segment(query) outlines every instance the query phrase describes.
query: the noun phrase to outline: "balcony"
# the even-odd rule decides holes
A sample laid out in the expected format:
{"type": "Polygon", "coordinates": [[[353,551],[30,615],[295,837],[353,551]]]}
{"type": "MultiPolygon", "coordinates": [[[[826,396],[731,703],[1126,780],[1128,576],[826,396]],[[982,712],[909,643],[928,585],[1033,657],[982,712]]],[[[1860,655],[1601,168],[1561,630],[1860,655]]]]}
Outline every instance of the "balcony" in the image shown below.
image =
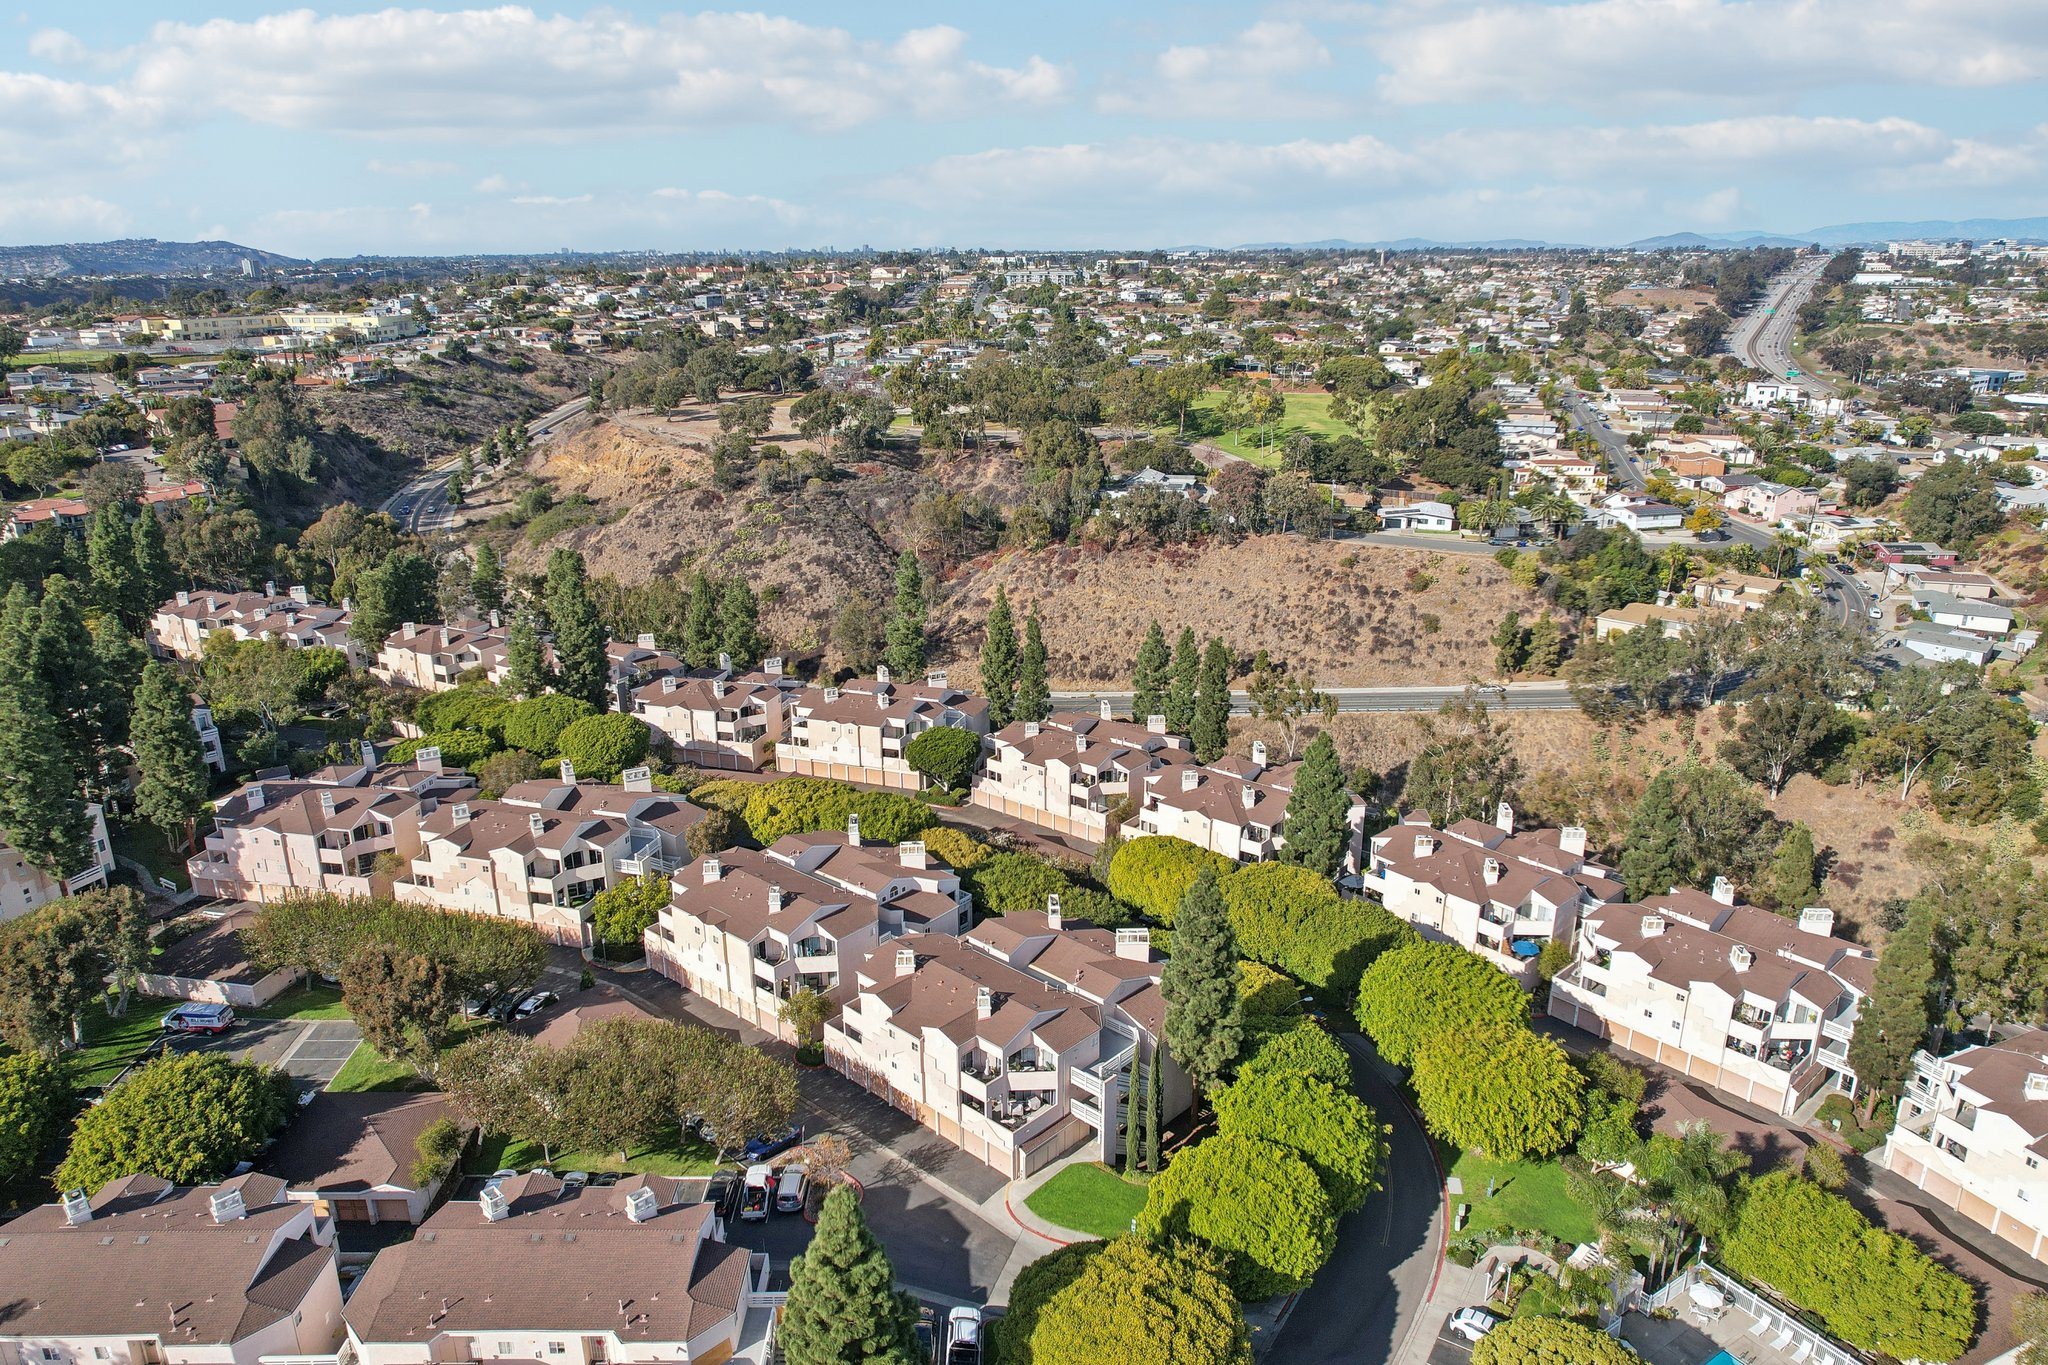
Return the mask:
{"type": "Polygon", "coordinates": [[[971,1077],[985,1083],[995,1080],[1004,1074],[1003,1068],[992,1059],[983,1057],[977,1054],[969,1054],[961,1059],[961,1075],[971,1077]]]}
{"type": "MultiPolygon", "coordinates": [[[[1135,1052],[1135,1041],[1125,1041],[1111,1054],[1087,1066],[1074,1068],[1069,1073],[1074,1088],[1084,1094],[1101,1098],[1112,1085],[1120,1087],[1124,1086],[1135,1052]]],[[[1111,1044],[1121,1039],[1122,1035],[1112,1033],[1106,1036],[1111,1044]]]]}

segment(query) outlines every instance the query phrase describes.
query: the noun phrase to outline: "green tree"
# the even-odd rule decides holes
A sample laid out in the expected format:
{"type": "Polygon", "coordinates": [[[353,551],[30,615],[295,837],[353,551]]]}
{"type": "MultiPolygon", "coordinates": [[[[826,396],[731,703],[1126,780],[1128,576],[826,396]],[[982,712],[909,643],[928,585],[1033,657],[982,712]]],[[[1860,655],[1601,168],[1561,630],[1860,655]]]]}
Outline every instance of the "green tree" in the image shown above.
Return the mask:
{"type": "Polygon", "coordinates": [[[1624,882],[1642,896],[1679,886],[1704,887],[1723,874],[1739,885],[1748,885],[1777,843],[1774,818],[1754,789],[1728,768],[1687,761],[1668,767],[1650,782],[1632,814],[1618,867],[1624,882]]]}
{"type": "Polygon", "coordinates": [[[859,814],[863,840],[894,843],[915,839],[939,823],[929,804],[899,793],[864,791],[834,781],[812,778],[787,778],[753,788],[744,805],[744,820],[755,841],[767,847],[788,834],[847,828],[849,814],[859,814]]]}
{"type": "Polygon", "coordinates": [[[915,554],[906,549],[899,557],[896,573],[894,600],[884,639],[884,658],[893,676],[908,679],[921,676],[926,664],[926,632],[928,609],[923,575],[915,554]]]}
{"type": "Polygon", "coordinates": [[[1384,950],[1415,939],[1415,932],[1391,912],[1369,902],[1340,899],[1332,882],[1311,869],[1276,862],[1250,864],[1225,877],[1221,887],[1241,951],[1250,959],[1278,968],[1334,1002],[1354,1000],[1361,974],[1384,950]]]}
{"type": "Polygon", "coordinates": [[[755,668],[767,652],[769,646],[759,627],[759,602],[754,592],[742,578],[736,576],[727,582],[719,597],[719,630],[720,652],[730,657],[732,667],[738,672],[755,668]]]}
{"type": "Polygon", "coordinates": [[[553,675],[547,664],[538,626],[531,611],[523,608],[514,618],[507,636],[507,674],[504,686],[508,695],[523,698],[536,698],[553,685],[553,675]]]}
{"type": "Polygon", "coordinates": [[[449,1036],[460,998],[445,964],[430,955],[398,951],[381,944],[365,944],[343,964],[340,976],[344,1005],[362,1032],[363,1041],[387,1058],[406,1061],[423,1075],[430,1075],[449,1036]]]}
{"type": "Polygon", "coordinates": [[[1386,951],[1362,974],[1356,1016],[1384,1059],[1396,1066],[1415,1065],[1422,1046],[1436,1036],[1525,1026],[1528,1015],[1528,1001],[1515,981],[1476,955],[1455,944],[1417,940],[1386,951]]]}
{"type": "Polygon", "coordinates": [[[622,881],[598,893],[588,907],[596,937],[601,944],[639,946],[645,932],[654,925],[660,912],[669,902],[668,878],[656,873],[622,881]]]}
{"type": "Polygon", "coordinates": [[[63,1068],[45,1056],[31,1053],[0,1056],[0,1180],[26,1180],[42,1168],[42,1162],[77,1103],[63,1068]]]}
{"type": "Polygon", "coordinates": [[[468,1133],[451,1119],[443,1116],[428,1124],[415,1138],[413,1159],[407,1172],[414,1189],[426,1189],[453,1172],[467,1142],[468,1133]]]}
{"type": "Polygon", "coordinates": [[[496,549],[487,542],[481,542],[476,548],[469,583],[470,597],[479,611],[486,614],[501,611],[506,603],[506,591],[502,559],[496,549]]]}
{"type": "Polygon", "coordinates": [[[1149,624],[1146,635],[1137,652],[1133,677],[1132,718],[1142,724],[1154,715],[1165,715],[1167,710],[1167,694],[1171,681],[1171,655],[1158,621],[1154,619],[1149,624]]]}
{"type": "Polygon", "coordinates": [[[1253,1358],[1246,1323],[1232,1295],[1218,1256],[1185,1241],[1160,1244],[1126,1235],[1107,1243],[1080,1243],[1031,1264],[1019,1275],[1000,1337],[1003,1365],[1249,1365],[1253,1358]],[[1059,1262],[1040,1273],[1051,1292],[1039,1287],[1038,1266],[1059,1262]],[[1018,1319],[1020,1298],[1024,1305],[1023,1321],[1018,1319]]]}
{"type": "Polygon", "coordinates": [[[1169,732],[1188,736],[1193,729],[1201,671],[1201,655],[1194,631],[1191,627],[1183,627],[1171,657],[1170,675],[1164,702],[1169,732]]]}
{"type": "Polygon", "coordinates": [[[981,758],[981,737],[972,732],[956,726],[933,726],[914,736],[903,748],[904,762],[940,788],[955,791],[965,790],[969,779],[981,758]]]}
{"type": "Polygon", "coordinates": [[[561,737],[572,723],[598,714],[597,709],[585,700],[565,695],[556,694],[532,697],[516,704],[505,712],[502,724],[504,743],[543,758],[553,757],[558,751],[561,737]]]}
{"type": "Polygon", "coordinates": [[[683,655],[692,668],[708,668],[715,664],[722,647],[720,635],[719,612],[720,601],[719,590],[700,567],[692,577],[685,614],[683,637],[683,655]]]}
{"type": "Polygon", "coordinates": [[[1501,803],[1508,800],[1522,773],[1510,733],[1490,716],[1483,704],[1448,703],[1439,715],[1423,721],[1425,743],[1410,764],[1401,801],[1406,809],[1428,815],[1442,829],[1467,818],[1491,823],[1501,803]]]}
{"type": "Polygon", "coordinates": [[[0,931],[0,1037],[18,1052],[52,1054],[66,1044],[79,1041],[81,1016],[87,1007],[104,996],[108,964],[98,933],[73,902],[60,901],[7,923],[0,931]]]}
{"type": "Polygon", "coordinates": [[[398,551],[377,567],[361,574],[356,578],[350,632],[366,652],[374,655],[403,624],[432,621],[438,614],[435,592],[438,576],[435,564],[424,555],[411,551],[398,551]]]}
{"type": "Polygon", "coordinates": [[[778,1340],[788,1365],[917,1365],[918,1355],[915,1327],[919,1313],[915,1298],[895,1288],[895,1272],[881,1244],[868,1227],[852,1187],[841,1184],[828,1195],[807,1249],[791,1263],[789,1296],[782,1313],[778,1340]]]}
{"type": "Polygon", "coordinates": [[[590,592],[583,557],[573,550],[557,549],[550,556],[546,579],[546,611],[553,630],[559,691],[601,710],[609,700],[609,666],[605,631],[590,592]]]}
{"type": "Polygon", "coordinates": [[[1229,647],[1218,637],[1212,637],[1204,648],[1190,736],[1198,762],[1205,764],[1213,762],[1225,753],[1229,741],[1229,718],[1232,707],[1231,687],[1233,663],[1229,647]]]}
{"type": "Polygon", "coordinates": [[[1761,883],[1765,902],[1782,913],[1793,914],[1816,903],[1820,894],[1816,879],[1816,853],[1811,830],[1802,822],[1795,822],[1786,827],[1761,883]]]}
{"type": "Polygon", "coordinates": [[[1172,926],[1181,904],[1201,872],[1208,870],[1220,878],[1230,871],[1231,863],[1224,857],[1172,836],[1144,836],[1123,842],[1112,859],[1107,884],[1111,895],[1134,906],[1150,918],[1172,926]]]}
{"type": "Polygon", "coordinates": [[[135,559],[133,501],[108,501],[96,510],[87,528],[86,545],[89,574],[94,600],[104,609],[118,614],[129,630],[138,630],[156,604],[146,600],[146,587],[140,582],[135,559]]]}
{"type": "Polygon", "coordinates": [[[1312,1168],[1296,1154],[1276,1144],[1245,1137],[1219,1135],[1181,1150],[1152,1182],[1137,1224],[1139,1233],[1154,1242],[1190,1236],[1210,1246],[1226,1260],[1229,1285],[1240,1300],[1257,1301],[1302,1288],[1327,1259],[1335,1243],[1335,1218],[1329,1198],[1312,1168]]]}
{"type": "Polygon", "coordinates": [[[1234,1067],[1243,1042],[1242,1003],[1237,989],[1239,952],[1213,868],[1205,867],[1185,894],[1174,921],[1175,945],[1162,976],[1161,991],[1166,1003],[1164,1022],[1165,1038],[1172,1053],[1199,1088],[1206,1090],[1221,1084],[1234,1067]]]}
{"type": "Polygon", "coordinates": [[[1897,1095],[1908,1074],[1914,1052],[1926,1044],[1936,1022],[1939,940],[1938,899],[1925,891],[1909,903],[1904,925],[1886,940],[1873,975],[1872,991],[1861,1005],[1848,1050],[1848,1060],[1857,1075],[1867,1108],[1873,1108],[1880,1098],[1897,1095]]]}
{"type": "Polygon", "coordinates": [[[1033,608],[1026,620],[1023,646],[1019,663],[1017,695],[1012,719],[1024,721],[1043,721],[1052,712],[1047,676],[1048,661],[1037,610],[1033,608]]]}
{"type": "Polygon", "coordinates": [[[1988,468],[1953,460],[1931,467],[1915,480],[1906,496],[1900,517],[1911,535],[1967,555],[1981,538],[1994,533],[2004,524],[2005,515],[2000,507],[1995,480],[1988,468]]]}
{"type": "Polygon", "coordinates": [[[1546,676],[1555,675],[1563,661],[1563,642],[1561,633],[1550,611],[1546,608],[1529,628],[1525,666],[1529,672],[1546,676]]]}
{"type": "Polygon", "coordinates": [[[1342,1046],[1320,1025],[1303,1015],[1281,1026],[1257,1030],[1247,1038],[1247,1045],[1240,1060],[1236,1078],[1239,1083],[1268,1075],[1307,1075],[1333,1087],[1348,1088],[1352,1085],[1351,1059],[1342,1046]]]}
{"type": "Polygon", "coordinates": [[[999,583],[987,617],[984,640],[980,657],[980,671],[983,694],[988,698],[990,729],[999,729],[1009,723],[1015,712],[1019,664],[1018,647],[1011,608],[1004,588],[999,583]]]}
{"type": "Polygon", "coordinates": [[[1471,1029],[1457,1028],[1436,1033],[1422,1040],[1416,1051],[1412,1082],[1420,1110],[1431,1131],[1461,1147],[1478,1149],[1501,1161],[1548,1157],[1568,1147],[1578,1134],[1584,1118],[1584,1078],[1557,1043],[1518,1024],[1471,1029]]]}
{"type": "Polygon", "coordinates": [[[133,797],[135,812],[162,831],[175,848],[180,837],[188,837],[192,822],[208,808],[208,771],[192,717],[190,697],[177,674],[164,664],[153,661],[145,667],[135,698],[131,723],[131,741],[139,776],[133,797]]]}
{"type": "Polygon", "coordinates": [[[284,1071],[231,1060],[217,1053],[168,1053],[144,1065],[81,1116],[55,1180],[60,1188],[95,1190],[106,1183],[134,1173],[150,1174],[176,1184],[206,1184],[222,1178],[239,1162],[252,1156],[283,1124],[292,1111],[297,1085],[284,1071]]]}
{"type": "Polygon", "coordinates": [[[1043,1309],[1056,1295],[1077,1280],[1090,1261],[1107,1249],[1108,1242],[1089,1240],[1061,1246],[1022,1267],[1011,1286],[1006,1312],[983,1327],[983,1341],[1000,1365],[1030,1365],[1035,1360],[1031,1340],[1043,1309]]]}
{"type": "Polygon", "coordinates": [[[1493,1327],[1472,1349],[1472,1365],[1559,1365],[1560,1361],[1578,1365],[1641,1365],[1641,1358],[1627,1346],[1607,1334],[1565,1317],[1517,1317],[1493,1327]]]}
{"type": "Polygon", "coordinates": [[[90,830],[80,793],[79,774],[68,759],[66,739],[31,677],[0,667],[0,832],[24,862],[57,879],[88,865],[90,830]]]}
{"type": "Polygon", "coordinates": [[[1735,737],[1721,745],[1721,757],[1742,775],[1763,785],[1774,799],[1793,775],[1812,769],[1821,750],[1838,727],[1838,713],[1834,703],[1812,679],[1773,679],[1772,685],[1754,692],[1745,683],[1741,718],[1735,737]]]}
{"type": "Polygon", "coordinates": [[[1338,1217],[1358,1207],[1380,1184],[1386,1161],[1386,1129],[1371,1110],[1346,1087],[1341,1089],[1305,1073],[1263,1069],[1239,1079],[1216,1094],[1215,1107],[1219,1133],[1269,1141],[1294,1151],[1317,1172],[1338,1217]]]}
{"type": "Polygon", "coordinates": [[[1284,843],[1279,855],[1284,862],[1306,868],[1332,880],[1343,872],[1353,843],[1350,816],[1352,806],[1333,739],[1325,731],[1311,741],[1296,772],[1282,833],[1284,843]]]}
{"type": "Polygon", "coordinates": [[[1506,677],[1520,670],[1532,652],[1530,632],[1521,624],[1520,612],[1509,610],[1490,639],[1496,649],[1495,666],[1497,674],[1506,677]]]}
{"type": "Polygon", "coordinates": [[[647,756],[651,733],[643,721],[631,715],[610,712],[578,719],[562,730],[557,741],[557,750],[561,758],[569,761],[578,776],[609,782],[616,781],[623,769],[640,765],[647,756]]]}

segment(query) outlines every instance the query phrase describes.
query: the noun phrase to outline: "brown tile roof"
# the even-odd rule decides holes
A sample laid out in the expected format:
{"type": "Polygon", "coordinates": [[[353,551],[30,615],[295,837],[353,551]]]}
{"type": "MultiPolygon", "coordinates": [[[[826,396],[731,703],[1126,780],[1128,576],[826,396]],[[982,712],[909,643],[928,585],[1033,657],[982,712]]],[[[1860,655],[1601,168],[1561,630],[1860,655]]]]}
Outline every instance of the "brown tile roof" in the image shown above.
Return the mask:
{"type": "Polygon", "coordinates": [[[263,1159],[264,1169],[296,1189],[321,1192],[363,1191],[379,1187],[414,1188],[410,1172],[421,1133],[439,1118],[451,1117],[446,1096],[439,1093],[321,1091],[297,1111],[286,1133],[263,1159]]]}

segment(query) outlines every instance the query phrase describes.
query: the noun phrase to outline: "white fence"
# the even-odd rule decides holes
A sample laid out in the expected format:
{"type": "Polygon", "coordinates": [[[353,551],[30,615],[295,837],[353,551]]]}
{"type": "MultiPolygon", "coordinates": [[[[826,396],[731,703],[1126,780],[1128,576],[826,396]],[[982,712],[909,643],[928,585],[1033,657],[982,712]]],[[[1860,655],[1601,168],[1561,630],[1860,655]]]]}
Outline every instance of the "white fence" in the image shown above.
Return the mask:
{"type": "Polygon", "coordinates": [[[1696,1282],[1720,1290],[1727,1305],[1716,1312],[1747,1314],[1757,1335],[1788,1359],[1803,1365],[1867,1365],[1866,1357],[1799,1320],[1795,1315],[1702,1260],[1696,1262],[1656,1292],[1643,1295],[1637,1306],[1645,1312],[1664,1308],[1681,1315],[1695,1310],[1690,1291],[1696,1282]]]}

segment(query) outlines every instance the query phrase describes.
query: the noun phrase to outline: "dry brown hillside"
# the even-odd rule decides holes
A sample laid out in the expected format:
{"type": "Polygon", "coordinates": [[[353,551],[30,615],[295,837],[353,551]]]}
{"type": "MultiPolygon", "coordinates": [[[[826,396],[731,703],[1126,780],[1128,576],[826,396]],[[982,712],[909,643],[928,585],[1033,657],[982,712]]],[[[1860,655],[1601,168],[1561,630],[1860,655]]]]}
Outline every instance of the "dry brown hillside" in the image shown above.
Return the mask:
{"type": "Polygon", "coordinates": [[[1217,541],[1158,549],[1070,547],[1007,554],[964,571],[948,584],[935,615],[946,660],[962,679],[972,679],[986,613],[997,584],[1001,583],[1020,617],[1034,605],[1041,614],[1053,685],[1072,688],[1127,685],[1148,620],[1158,619],[1171,640],[1184,626],[1223,637],[1244,661],[1263,648],[1278,662],[1312,673],[1322,685],[1457,684],[1493,676],[1493,649],[1487,638],[1510,608],[1531,614],[1541,606],[1536,596],[1511,585],[1501,567],[1484,557],[1308,540],[1275,534],[1230,545],[1217,541]]]}

